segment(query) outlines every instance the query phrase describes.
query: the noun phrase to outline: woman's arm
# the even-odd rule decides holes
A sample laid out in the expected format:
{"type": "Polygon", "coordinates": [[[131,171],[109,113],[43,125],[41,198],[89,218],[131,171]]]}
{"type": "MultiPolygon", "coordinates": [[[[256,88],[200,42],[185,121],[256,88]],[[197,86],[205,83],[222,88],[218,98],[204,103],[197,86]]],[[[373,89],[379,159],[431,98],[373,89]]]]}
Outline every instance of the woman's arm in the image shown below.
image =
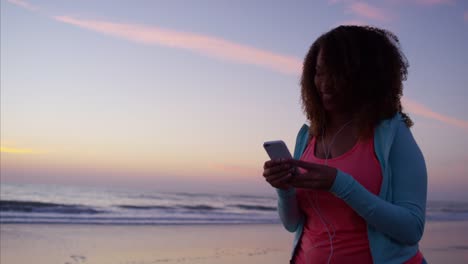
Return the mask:
{"type": "Polygon", "coordinates": [[[398,130],[391,148],[388,165],[392,175],[391,183],[393,192],[392,202],[386,201],[371,193],[360,184],[350,175],[338,170],[335,180],[330,190],[334,194],[342,199],[367,221],[366,222],[377,230],[404,244],[415,244],[421,239],[424,227],[427,189],[427,175],[425,163],[423,156],[410,131],[403,122],[401,123],[398,130]]]}
{"type": "Polygon", "coordinates": [[[281,189],[277,189],[278,199],[278,212],[283,225],[288,231],[292,232],[296,231],[301,220],[303,215],[299,209],[298,203],[296,197],[296,193],[295,188],[290,188],[285,190],[281,189]]]}
{"type": "MultiPolygon", "coordinates": [[[[291,232],[295,232],[298,228],[299,224],[303,219],[306,216],[300,211],[296,195],[296,188],[290,187],[285,189],[281,189],[277,188],[278,200],[278,212],[283,225],[287,230],[291,232]]],[[[304,124],[300,129],[296,137],[296,141],[294,151],[294,159],[299,161],[309,141],[309,127],[304,124]]]]}

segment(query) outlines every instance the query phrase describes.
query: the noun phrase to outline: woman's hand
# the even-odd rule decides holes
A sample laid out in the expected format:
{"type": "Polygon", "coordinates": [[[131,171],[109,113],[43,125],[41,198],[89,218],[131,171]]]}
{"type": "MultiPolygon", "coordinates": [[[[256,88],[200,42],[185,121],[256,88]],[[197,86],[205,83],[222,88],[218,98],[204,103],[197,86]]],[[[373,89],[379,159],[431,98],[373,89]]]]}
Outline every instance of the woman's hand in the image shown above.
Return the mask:
{"type": "Polygon", "coordinates": [[[298,160],[291,159],[284,162],[292,167],[296,167],[304,169],[307,172],[303,173],[296,173],[290,182],[290,185],[297,188],[305,188],[319,190],[329,190],[332,186],[335,180],[337,172],[336,168],[326,166],[314,163],[311,163],[298,160]]]}
{"type": "Polygon", "coordinates": [[[282,160],[269,160],[264,163],[264,170],[263,175],[268,183],[272,186],[276,188],[283,189],[287,189],[291,187],[289,184],[293,176],[292,175],[294,171],[294,167],[281,159],[282,160]]]}

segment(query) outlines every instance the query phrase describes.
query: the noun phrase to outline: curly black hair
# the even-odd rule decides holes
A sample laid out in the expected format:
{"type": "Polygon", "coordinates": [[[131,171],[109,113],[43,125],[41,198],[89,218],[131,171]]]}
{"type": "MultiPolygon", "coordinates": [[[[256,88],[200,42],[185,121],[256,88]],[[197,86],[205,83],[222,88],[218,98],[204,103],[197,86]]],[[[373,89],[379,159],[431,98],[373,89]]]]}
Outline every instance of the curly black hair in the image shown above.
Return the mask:
{"type": "Polygon", "coordinates": [[[325,66],[336,89],[345,100],[342,107],[353,115],[354,120],[358,122],[361,137],[368,137],[372,135],[372,131],[381,121],[392,117],[397,113],[401,113],[406,126],[410,127],[414,124],[407,114],[402,112],[401,98],[403,87],[402,82],[407,78],[409,63],[401,50],[398,38],[391,32],[383,29],[367,26],[339,26],[322,35],[313,43],[304,60],[301,81],[301,94],[303,110],[311,124],[311,133],[317,136],[326,131],[327,116],[314,81],[317,59],[321,50],[325,66]]]}

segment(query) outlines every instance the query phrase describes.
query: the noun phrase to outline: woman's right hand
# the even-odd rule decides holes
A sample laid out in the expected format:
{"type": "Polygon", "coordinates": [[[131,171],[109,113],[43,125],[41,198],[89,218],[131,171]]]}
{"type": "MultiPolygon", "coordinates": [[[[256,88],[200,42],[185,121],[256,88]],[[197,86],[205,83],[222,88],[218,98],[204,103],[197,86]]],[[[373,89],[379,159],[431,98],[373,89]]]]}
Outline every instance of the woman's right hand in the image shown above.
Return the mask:
{"type": "Polygon", "coordinates": [[[272,186],[276,188],[283,189],[288,189],[290,186],[289,182],[291,181],[293,174],[294,168],[289,164],[284,162],[286,161],[281,159],[279,160],[269,160],[264,163],[264,170],[263,175],[266,181],[272,186]]]}

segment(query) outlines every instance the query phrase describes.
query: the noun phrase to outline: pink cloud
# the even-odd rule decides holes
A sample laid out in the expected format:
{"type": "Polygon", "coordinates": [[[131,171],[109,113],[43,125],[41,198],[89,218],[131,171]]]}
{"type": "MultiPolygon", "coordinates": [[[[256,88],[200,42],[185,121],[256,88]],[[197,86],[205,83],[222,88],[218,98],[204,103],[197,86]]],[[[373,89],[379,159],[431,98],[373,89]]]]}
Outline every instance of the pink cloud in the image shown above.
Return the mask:
{"type": "Polygon", "coordinates": [[[337,26],[340,25],[356,25],[360,26],[369,25],[369,23],[366,23],[362,21],[358,20],[348,20],[337,24],[337,26]]]}
{"type": "Polygon", "coordinates": [[[39,9],[39,8],[25,1],[21,0],[6,0],[9,2],[13,4],[24,8],[33,11],[38,11],[39,9]]]}
{"type": "Polygon", "coordinates": [[[387,21],[391,20],[391,16],[386,10],[376,7],[370,5],[364,2],[353,2],[355,3],[351,3],[349,7],[349,11],[354,14],[364,18],[371,19],[379,21],[387,21]]]}
{"type": "Polygon", "coordinates": [[[353,0],[328,0],[328,3],[332,4],[343,3],[351,2],[353,0]]]}
{"type": "Polygon", "coordinates": [[[453,4],[454,2],[454,0],[415,0],[416,3],[426,5],[430,5],[447,4],[453,4]]]}
{"type": "Polygon", "coordinates": [[[80,19],[67,16],[56,16],[55,19],[62,22],[105,34],[144,44],[154,44],[193,51],[197,53],[220,59],[265,67],[286,74],[298,74],[302,66],[302,61],[294,57],[282,55],[236,43],[210,36],[203,35],[164,29],[159,27],[101,21],[80,19]]]}
{"type": "Polygon", "coordinates": [[[402,5],[408,5],[408,4],[412,5],[416,4],[417,5],[428,6],[445,5],[449,4],[447,5],[455,4],[456,0],[387,0],[387,2],[402,5]]]}
{"type": "MultiPolygon", "coordinates": [[[[240,63],[251,64],[263,67],[285,74],[298,75],[301,73],[302,60],[295,57],[279,54],[222,39],[216,37],[164,29],[159,27],[91,20],[74,18],[69,16],[55,16],[54,19],[58,21],[79,27],[139,43],[160,45],[175,48],[185,49],[208,56],[216,58],[240,63]]],[[[458,119],[440,114],[419,103],[409,99],[404,98],[403,102],[406,108],[412,113],[462,128],[468,129],[468,121],[458,119]]],[[[357,2],[352,4],[351,8],[355,13],[365,17],[376,19],[389,19],[389,16],[382,10],[368,5],[362,2],[357,2]]],[[[14,0],[8,0],[11,2],[20,5],[25,8],[31,8],[32,6],[24,1],[14,0]]],[[[467,16],[465,11],[465,21],[467,16]]]]}
{"type": "Polygon", "coordinates": [[[432,119],[461,128],[468,129],[468,121],[463,120],[444,115],[435,112],[422,104],[419,103],[405,97],[406,98],[402,98],[402,102],[405,108],[406,109],[410,112],[424,117],[432,119]]]}
{"type": "Polygon", "coordinates": [[[464,12],[464,17],[463,17],[465,22],[468,22],[468,10],[464,12]]]}

